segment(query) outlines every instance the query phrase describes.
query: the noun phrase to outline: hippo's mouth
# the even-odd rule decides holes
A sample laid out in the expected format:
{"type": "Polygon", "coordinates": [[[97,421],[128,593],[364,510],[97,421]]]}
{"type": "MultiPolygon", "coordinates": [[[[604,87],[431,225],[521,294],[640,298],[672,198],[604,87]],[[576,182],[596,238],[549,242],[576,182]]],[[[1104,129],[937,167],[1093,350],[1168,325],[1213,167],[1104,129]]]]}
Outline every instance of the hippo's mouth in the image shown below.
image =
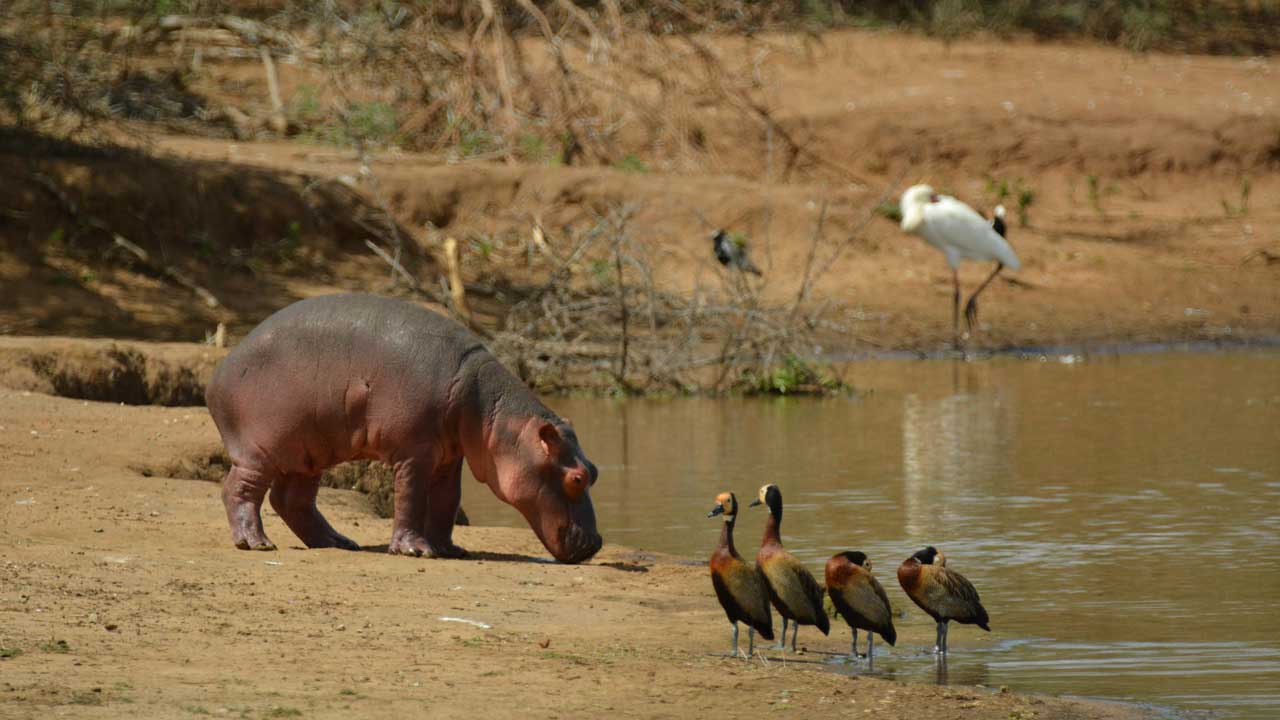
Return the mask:
{"type": "Polygon", "coordinates": [[[562,526],[558,534],[557,552],[552,552],[558,561],[569,564],[576,564],[584,561],[594,556],[602,548],[603,538],[597,533],[576,524],[562,526]]]}

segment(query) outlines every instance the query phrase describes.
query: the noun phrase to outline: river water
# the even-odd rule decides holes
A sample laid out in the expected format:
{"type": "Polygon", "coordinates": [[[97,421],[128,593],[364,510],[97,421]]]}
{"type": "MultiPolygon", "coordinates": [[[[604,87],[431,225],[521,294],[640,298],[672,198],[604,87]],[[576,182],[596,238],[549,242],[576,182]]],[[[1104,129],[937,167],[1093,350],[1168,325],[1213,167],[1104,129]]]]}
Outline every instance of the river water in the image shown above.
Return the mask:
{"type": "MultiPolygon", "coordinates": [[[[854,399],[688,399],[652,400],[555,399],[550,405],[573,421],[602,478],[592,493],[607,541],[703,559],[714,545],[720,527],[704,518],[716,493],[731,488],[745,505],[764,482],[778,483],[785,499],[784,543],[819,574],[828,556],[845,548],[867,551],[891,598],[912,612],[905,622],[931,624],[902,594],[893,575],[900,560],[927,544],[937,545],[978,588],[993,620],[994,642],[964,645],[969,626],[951,632],[952,653],[943,677],[923,647],[898,647],[877,658],[874,672],[903,680],[1008,686],[1014,690],[1118,699],[1189,711],[1214,710],[1229,718],[1280,718],[1280,352],[1122,354],[1088,361],[1077,356],[972,361],[865,361],[851,366],[848,377],[864,392],[854,399]]],[[[465,505],[477,523],[519,525],[518,515],[470,490],[465,505]]],[[[752,548],[762,518],[745,526],[742,543],[752,548]]]]}

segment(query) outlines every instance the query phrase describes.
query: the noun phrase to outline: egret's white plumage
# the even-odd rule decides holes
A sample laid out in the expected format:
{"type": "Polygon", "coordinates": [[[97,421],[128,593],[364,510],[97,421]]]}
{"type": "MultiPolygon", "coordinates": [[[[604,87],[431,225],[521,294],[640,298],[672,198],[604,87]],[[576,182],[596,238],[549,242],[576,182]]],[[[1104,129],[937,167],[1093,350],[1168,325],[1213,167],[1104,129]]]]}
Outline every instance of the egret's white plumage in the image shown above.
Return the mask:
{"type": "Polygon", "coordinates": [[[906,232],[919,235],[928,243],[943,252],[952,268],[958,268],[961,260],[996,261],[1013,270],[1020,269],[1020,261],[1007,241],[994,230],[991,223],[966,204],[950,196],[937,195],[929,185],[916,185],[905,191],[901,199],[902,229],[906,232]]]}
{"type": "Polygon", "coordinates": [[[943,253],[952,269],[955,288],[953,300],[953,328],[958,346],[959,280],[957,270],[962,260],[993,261],[997,263],[996,269],[971,297],[966,306],[966,319],[971,330],[976,322],[977,308],[976,297],[1005,266],[1015,271],[1020,268],[1020,261],[1007,241],[997,232],[992,223],[964,203],[950,196],[938,195],[930,186],[921,184],[910,187],[903,193],[900,203],[902,216],[901,227],[904,232],[918,235],[943,253]]]}

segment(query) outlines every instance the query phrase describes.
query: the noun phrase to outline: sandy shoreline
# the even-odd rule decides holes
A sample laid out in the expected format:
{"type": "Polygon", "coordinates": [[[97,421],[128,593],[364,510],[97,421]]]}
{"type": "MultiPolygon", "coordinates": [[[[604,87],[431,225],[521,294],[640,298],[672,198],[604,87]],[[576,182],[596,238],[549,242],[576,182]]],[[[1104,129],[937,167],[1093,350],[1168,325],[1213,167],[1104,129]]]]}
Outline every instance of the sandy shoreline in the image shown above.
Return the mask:
{"type": "MultiPolygon", "coordinates": [[[[539,716],[687,717],[695,714],[750,715],[773,712],[902,718],[1123,718],[1144,716],[1140,708],[954,686],[913,685],[827,673],[818,662],[848,647],[844,628],[827,638],[804,632],[808,654],[748,663],[723,657],[730,633],[702,567],[675,558],[608,545],[595,560],[579,567],[553,564],[528,530],[460,527],[456,539],[473,554],[464,561],[425,561],[384,554],[390,521],[376,518],[356,493],[325,490],[320,504],[331,520],[370,551],[305,551],[268,510],[267,531],[284,549],[274,553],[245,553],[230,548],[214,484],[139,475],[131,468],[207,447],[218,438],[203,408],[127,407],[0,389],[0,646],[14,656],[0,661],[0,716],[143,717],[246,717],[539,716]],[[440,617],[477,621],[489,629],[440,617]]],[[[932,625],[915,616],[901,623],[898,652],[929,644],[932,625]]],[[[965,633],[958,648],[990,638],[965,633]]]]}

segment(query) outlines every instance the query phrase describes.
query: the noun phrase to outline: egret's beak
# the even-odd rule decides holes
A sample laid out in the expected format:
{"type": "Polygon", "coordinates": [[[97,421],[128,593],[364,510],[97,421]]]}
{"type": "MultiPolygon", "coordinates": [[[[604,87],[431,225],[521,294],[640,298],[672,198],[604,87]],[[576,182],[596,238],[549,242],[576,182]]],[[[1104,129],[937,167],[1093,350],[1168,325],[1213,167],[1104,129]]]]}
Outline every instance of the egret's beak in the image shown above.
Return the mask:
{"type": "Polygon", "coordinates": [[[718,504],[708,513],[707,518],[712,518],[721,515],[725,512],[723,505],[718,504]]]}
{"type": "Polygon", "coordinates": [[[758,498],[754,499],[749,505],[749,507],[753,507],[758,506],[762,504],[761,500],[758,498]]]}

